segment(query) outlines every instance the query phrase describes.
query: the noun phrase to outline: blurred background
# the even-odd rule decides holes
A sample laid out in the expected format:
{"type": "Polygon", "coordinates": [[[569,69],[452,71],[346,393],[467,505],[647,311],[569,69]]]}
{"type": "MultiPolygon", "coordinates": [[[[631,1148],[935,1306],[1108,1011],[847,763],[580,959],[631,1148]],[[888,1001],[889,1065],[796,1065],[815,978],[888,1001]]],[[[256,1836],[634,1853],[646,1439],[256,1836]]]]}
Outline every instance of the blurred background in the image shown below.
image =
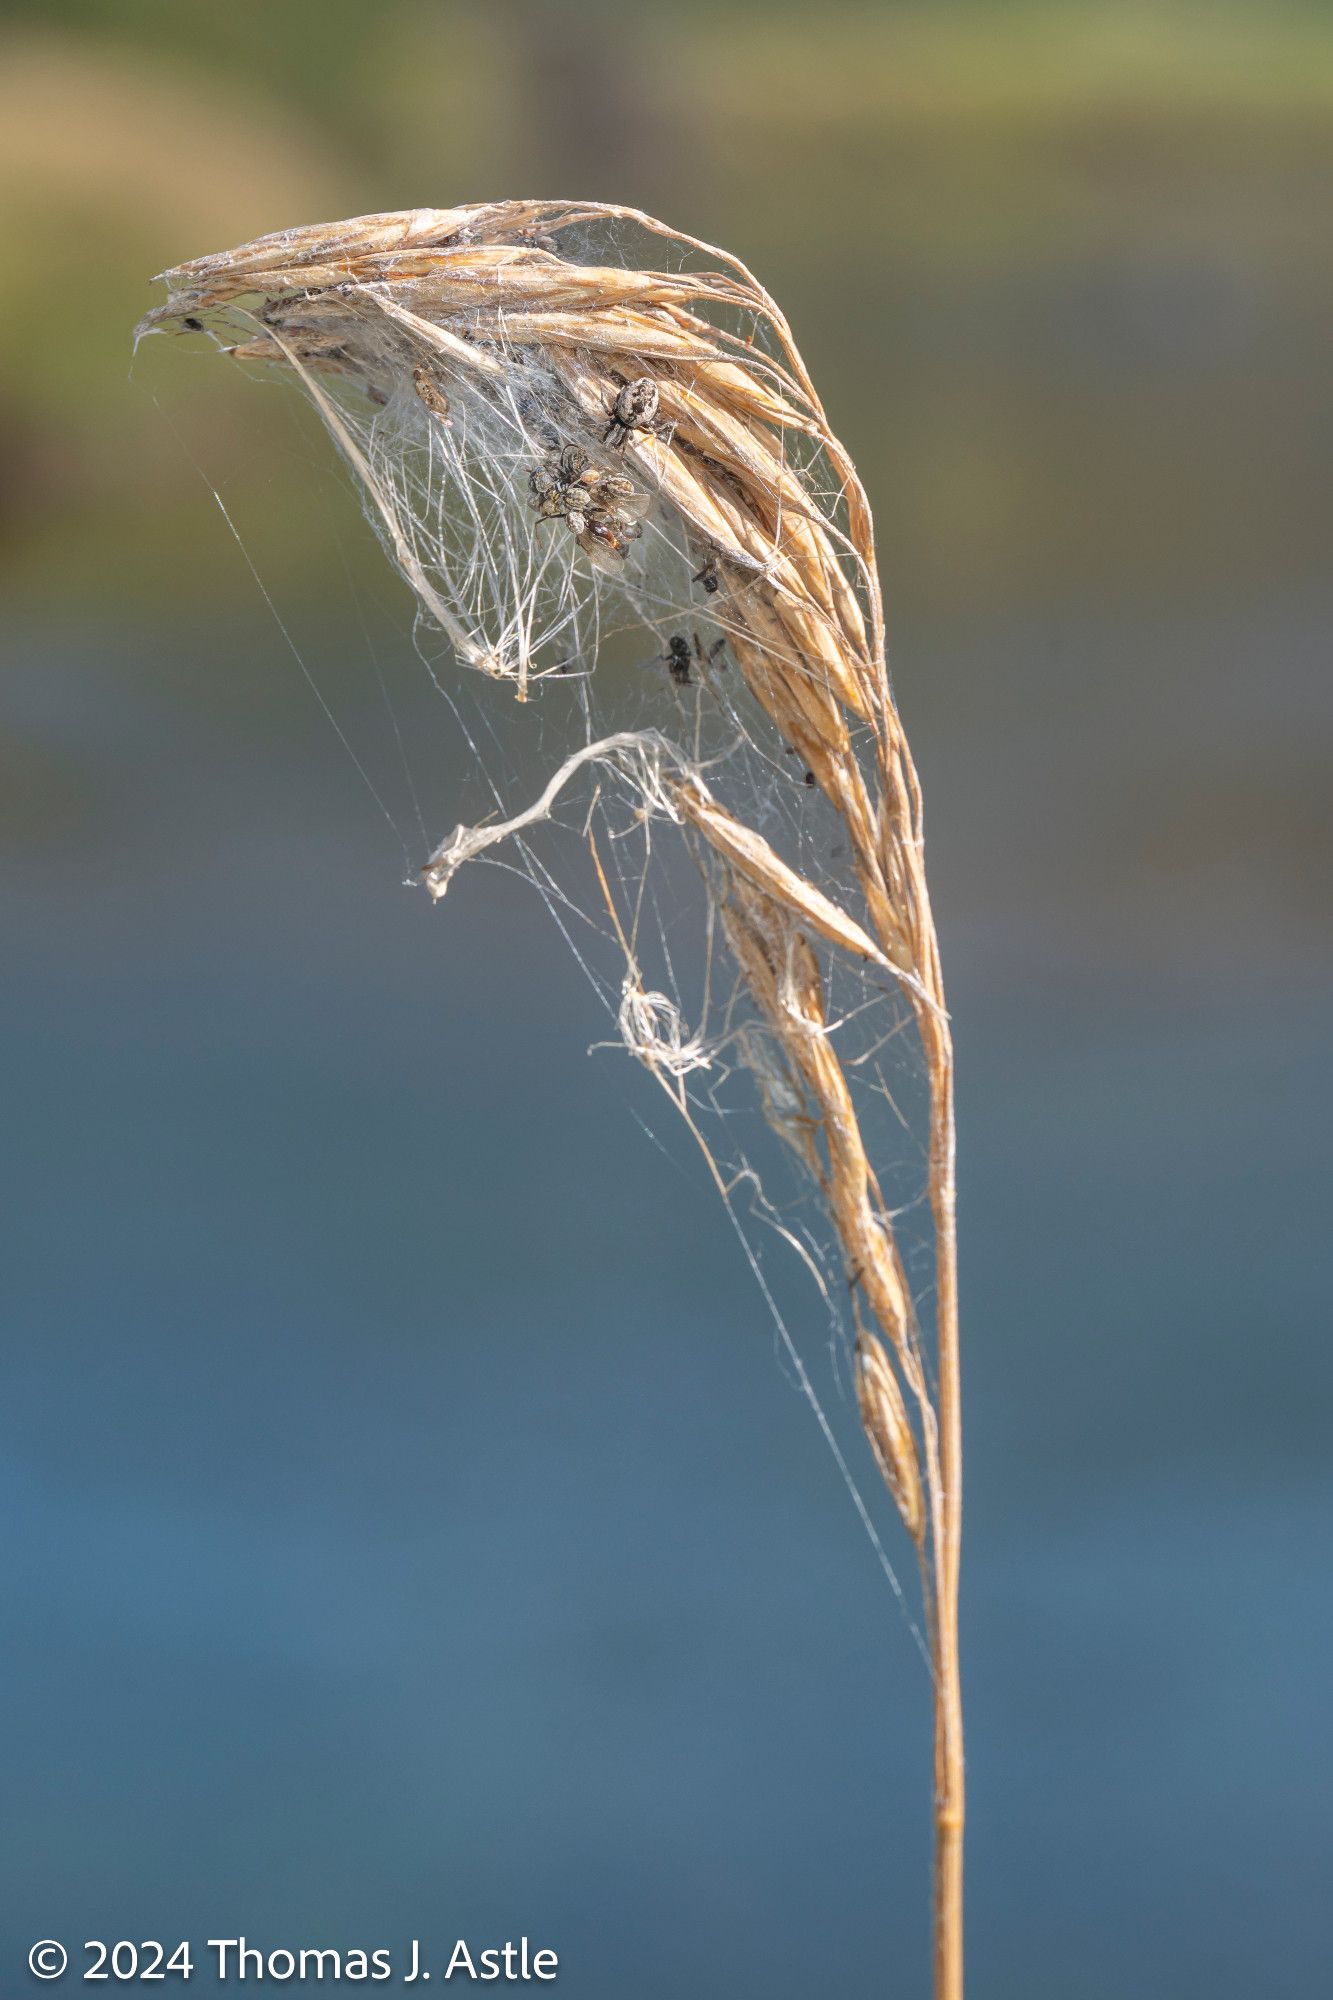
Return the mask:
{"type": "MultiPolygon", "coordinates": [[[[1329,1069],[1333,592],[1330,588],[1333,10],[1322,4],[787,4],[525,0],[9,0],[0,13],[0,852],[4,889],[0,1480],[5,1602],[2,1984],[19,1992],[32,1939],[246,1937],[268,1947],[533,1939],[560,1952],[560,1990],[585,1998],[925,1994],[929,1692],[908,1632],[775,1350],[765,1311],[709,1187],[623,1057],[586,1052],[604,1024],[561,939],[522,884],[482,871],[436,913],[400,889],[405,853],[324,712],[372,765],[410,657],[411,612],[299,398],[186,343],[129,344],[155,270],[282,224],[517,193],[635,202],[744,256],[780,298],[876,506],[898,694],[924,776],[933,881],[958,1034],[970,1487],[965,1622],[971,1781],[969,1945],[975,2000],[1274,2000],[1315,1990],[1329,1959],[1329,1069]]],[[[466,751],[443,719],[425,820],[443,833],[466,751]]]]}

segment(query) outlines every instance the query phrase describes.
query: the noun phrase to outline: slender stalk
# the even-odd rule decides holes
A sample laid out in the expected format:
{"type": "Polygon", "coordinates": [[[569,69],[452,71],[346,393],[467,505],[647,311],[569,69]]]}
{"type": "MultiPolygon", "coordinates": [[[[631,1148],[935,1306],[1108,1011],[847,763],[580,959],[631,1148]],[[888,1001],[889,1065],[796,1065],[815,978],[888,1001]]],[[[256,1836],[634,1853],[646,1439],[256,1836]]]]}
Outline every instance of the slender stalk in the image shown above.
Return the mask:
{"type": "MultiPolygon", "coordinates": [[[[830,424],[780,308],[738,260],[636,211],[610,204],[514,201],[376,216],[284,232],[166,273],[171,294],[142,327],[224,333],[237,356],[294,368],[361,483],[392,558],[462,661],[528,695],[547,677],[596,666],[597,605],[628,603],[657,637],[672,681],[655,727],[586,735],[530,806],[451,833],[422,870],[437,899],[464,862],[546,819],[568,783],[591,775],[632,809],[615,831],[671,821],[697,858],[709,893],[709,939],[721,933],[760,1033],[735,1042],[758,1081],[765,1116],[813,1182],[851,1286],[859,1409],[867,1439],[920,1563],[934,1684],[934,2000],[962,2000],[964,1766],[958,1618],[962,1491],[953,1055],[922,849],[920,790],[889,683],[871,512],[854,464],[830,424]],[[840,993],[869,973],[913,1013],[930,1089],[928,1180],[936,1272],[936,1383],[932,1386],[894,1211],[883,1197],[858,1110],[861,1055],[847,1053],[840,993]],[[774,846],[752,784],[727,795],[731,734],[701,749],[703,702],[742,727],[726,669],[754,703],[745,727],[772,792],[788,756],[837,819],[846,873],[828,870],[813,840],[774,846]],[[674,270],[584,259],[584,233],[612,225],[670,246],[674,270]],[[640,568],[634,550],[649,517],[659,570],[640,568]],[[543,651],[541,606],[555,618],[561,657],[543,651]],[[704,619],[719,636],[708,648],[693,627],[704,619]]],[[[667,1086],[696,1134],[684,1080],[721,1050],[640,973],[637,912],[623,925],[591,831],[586,834],[625,965],[618,1024],[626,1046],[667,1086]]]]}
{"type": "Polygon", "coordinates": [[[963,1899],[965,1775],[958,1619],[962,1513],[962,1428],[957,1286],[955,1144],[952,1052],[945,1034],[936,1057],[931,1172],[931,1199],[936,1237],[937,1324],[941,1502],[934,1553],[936,1603],[933,1636],[935,1683],[935,1768],[934,1971],[936,2000],[962,2000],[964,1976],[963,1899]]]}

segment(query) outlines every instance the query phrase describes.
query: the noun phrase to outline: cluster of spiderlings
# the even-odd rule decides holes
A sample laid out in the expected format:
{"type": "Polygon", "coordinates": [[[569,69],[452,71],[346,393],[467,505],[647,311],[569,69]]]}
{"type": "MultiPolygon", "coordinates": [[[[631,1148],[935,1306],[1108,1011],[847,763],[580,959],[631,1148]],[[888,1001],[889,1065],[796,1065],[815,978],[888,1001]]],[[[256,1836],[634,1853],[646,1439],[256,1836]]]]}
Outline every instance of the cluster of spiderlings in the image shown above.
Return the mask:
{"type": "Polygon", "coordinates": [[[620,559],[643,531],[638,516],[649,507],[649,497],[630,480],[596,464],[581,447],[569,445],[549,449],[543,462],[529,476],[531,503],[541,521],[564,520],[582,551],[599,567],[606,567],[609,559],[620,559]]]}

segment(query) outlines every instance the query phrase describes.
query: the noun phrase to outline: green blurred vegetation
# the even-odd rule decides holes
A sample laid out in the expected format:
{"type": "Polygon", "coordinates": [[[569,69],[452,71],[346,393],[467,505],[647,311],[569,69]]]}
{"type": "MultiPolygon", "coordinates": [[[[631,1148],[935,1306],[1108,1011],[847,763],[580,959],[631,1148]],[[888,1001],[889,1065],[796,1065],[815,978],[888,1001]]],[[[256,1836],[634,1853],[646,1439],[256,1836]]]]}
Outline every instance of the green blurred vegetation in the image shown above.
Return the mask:
{"type": "MultiPolygon", "coordinates": [[[[1333,165],[1333,17],[1324,5],[733,5],[682,0],[644,9],[546,0],[233,0],[10,0],[0,31],[0,463],[0,574],[19,605],[156,611],[225,604],[253,590],[198,477],[248,496],[247,534],[275,592],[317,596],[331,560],[325,512],[308,498],[324,462],[276,391],[187,346],[151,341],[130,368],[129,329],[151,298],[147,276],[167,263],[279,225],[357,211],[516,193],[594,194],[636,202],[744,254],[784,300],[833,414],[868,472],[892,596],[927,614],[967,616],[1035,598],[1275,587],[1320,572],[1333,467],[1333,417],[1324,355],[1333,289],[1326,243],[1333,165]]],[[[378,562],[369,537],[352,538],[356,561],[378,562]]]]}

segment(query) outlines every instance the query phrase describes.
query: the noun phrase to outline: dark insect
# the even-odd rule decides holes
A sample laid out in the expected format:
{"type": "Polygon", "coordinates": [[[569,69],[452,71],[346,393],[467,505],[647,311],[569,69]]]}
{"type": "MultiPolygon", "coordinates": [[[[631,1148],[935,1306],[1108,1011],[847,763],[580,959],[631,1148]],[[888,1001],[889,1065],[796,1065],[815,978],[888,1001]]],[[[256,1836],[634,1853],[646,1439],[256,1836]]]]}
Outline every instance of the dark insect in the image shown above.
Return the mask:
{"type": "Polygon", "coordinates": [[[720,587],[720,580],[717,570],[715,555],[710,554],[702,568],[692,576],[691,581],[700,584],[708,595],[715,594],[720,587]]]}
{"type": "Polygon", "coordinates": [[[666,653],[660,657],[665,661],[672,681],[679,687],[693,685],[691,666],[696,663],[702,671],[716,660],[726,644],[725,636],[719,638],[706,650],[697,632],[688,641],[684,634],[674,634],[669,638],[666,653]]]}
{"type": "Polygon", "coordinates": [[[182,328],[190,332],[199,332],[205,330],[202,320],[193,315],[185,315],[181,321],[182,328]]]}
{"type": "Polygon", "coordinates": [[[692,655],[689,642],[683,634],[675,634],[669,639],[665,659],[671,678],[676,685],[683,687],[691,684],[691,665],[692,655]]]}
{"type": "Polygon", "coordinates": [[[608,405],[609,420],[603,435],[603,442],[622,450],[635,430],[653,433],[657,432],[660,401],[658,385],[652,378],[644,376],[623,384],[613,403],[608,405]]]}
{"type": "Polygon", "coordinates": [[[803,783],[808,787],[813,788],[816,784],[816,777],[813,770],[807,768],[804,774],[803,783]]]}

